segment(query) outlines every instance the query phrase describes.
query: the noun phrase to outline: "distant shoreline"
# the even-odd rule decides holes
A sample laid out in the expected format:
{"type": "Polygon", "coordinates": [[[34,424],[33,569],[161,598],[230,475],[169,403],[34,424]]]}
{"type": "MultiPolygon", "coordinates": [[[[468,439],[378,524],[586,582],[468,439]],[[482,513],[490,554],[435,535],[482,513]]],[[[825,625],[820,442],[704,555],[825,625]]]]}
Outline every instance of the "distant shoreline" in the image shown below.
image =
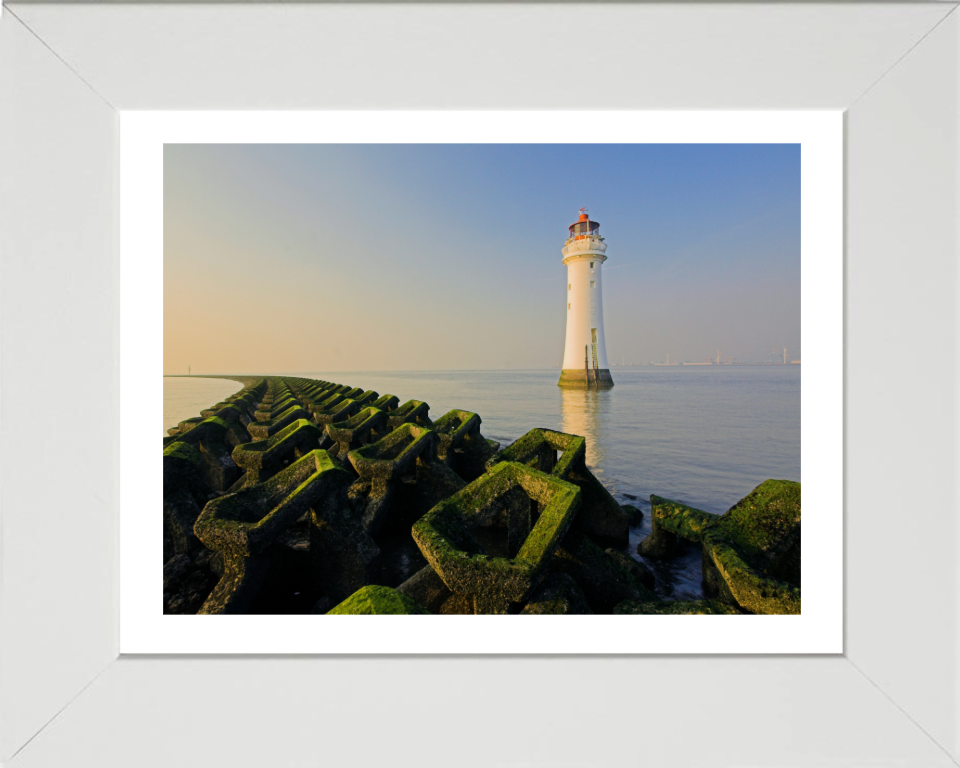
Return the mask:
{"type": "MultiPolygon", "coordinates": [[[[674,363],[649,363],[645,365],[611,365],[611,369],[615,368],[621,370],[628,368],[668,367],[714,367],[718,368],[765,367],[787,367],[801,365],[801,361],[791,361],[787,363],[698,363],[694,362],[674,363]]],[[[525,368],[504,368],[502,369],[446,369],[412,370],[402,369],[398,370],[344,371],[330,371],[326,373],[452,373],[491,372],[559,371],[559,369],[525,368]]],[[[220,378],[234,380],[293,374],[260,373],[256,374],[201,374],[161,374],[165,378],[220,378]]],[[[314,371],[292,373],[315,373],[314,371]]]]}

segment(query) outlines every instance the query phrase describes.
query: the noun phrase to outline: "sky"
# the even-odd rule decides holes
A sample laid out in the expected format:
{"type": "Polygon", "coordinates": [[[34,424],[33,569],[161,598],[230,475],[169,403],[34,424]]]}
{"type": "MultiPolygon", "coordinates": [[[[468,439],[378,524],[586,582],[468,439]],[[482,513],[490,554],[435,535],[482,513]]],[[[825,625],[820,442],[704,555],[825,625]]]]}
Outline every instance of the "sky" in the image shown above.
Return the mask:
{"type": "Polygon", "coordinates": [[[330,145],[166,145],[164,152],[164,373],[268,373],[350,370],[560,369],[566,320],[566,271],[560,251],[580,207],[586,206],[607,244],[603,281],[603,309],[608,358],[612,364],[715,359],[764,360],[787,349],[788,359],[800,359],[800,145],[330,145]]]}

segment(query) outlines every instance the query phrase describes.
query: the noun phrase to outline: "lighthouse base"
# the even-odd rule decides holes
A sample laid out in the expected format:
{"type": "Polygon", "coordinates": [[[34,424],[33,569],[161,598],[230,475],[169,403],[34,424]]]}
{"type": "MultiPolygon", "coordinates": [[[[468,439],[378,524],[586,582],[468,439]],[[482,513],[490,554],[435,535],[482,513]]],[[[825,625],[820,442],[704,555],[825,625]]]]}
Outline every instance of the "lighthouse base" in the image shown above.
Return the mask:
{"type": "Polygon", "coordinates": [[[563,369],[557,386],[568,388],[595,389],[609,389],[613,387],[614,383],[609,369],[586,370],[587,369],[563,369]]]}

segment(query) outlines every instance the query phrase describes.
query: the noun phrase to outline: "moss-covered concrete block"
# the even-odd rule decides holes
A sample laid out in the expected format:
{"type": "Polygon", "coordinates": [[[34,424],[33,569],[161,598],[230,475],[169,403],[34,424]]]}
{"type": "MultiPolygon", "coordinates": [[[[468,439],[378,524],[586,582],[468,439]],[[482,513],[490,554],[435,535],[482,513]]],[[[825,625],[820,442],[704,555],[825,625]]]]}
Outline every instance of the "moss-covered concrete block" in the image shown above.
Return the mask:
{"type": "Polygon", "coordinates": [[[396,396],[388,394],[384,394],[374,401],[371,405],[385,412],[390,412],[395,410],[399,404],[399,400],[396,396]]]}
{"type": "Polygon", "coordinates": [[[426,453],[425,459],[431,459],[436,452],[436,434],[430,429],[411,424],[404,424],[389,432],[385,437],[374,443],[352,450],[349,454],[349,459],[360,477],[373,481],[386,481],[398,475],[411,467],[415,461],[426,453]]]}
{"type": "Polygon", "coordinates": [[[642,511],[634,505],[628,504],[622,504],[621,508],[627,516],[630,527],[635,527],[641,525],[644,516],[642,511]]]}
{"type": "Polygon", "coordinates": [[[279,537],[309,510],[342,503],[350,477],[324,451],[316,450],[308,454],[271,479],[252,487],[211,501],[205,506],[194,527],[195,534],[207,548],[221,553],[224,564],[224,575],[203,606],[200,613],[243,613],[249,606],[272,565],[279,537]]]}
{"type": "Polygon", "coordinates": [[[371,585],[362,588],[329,611],[327,615],[422,615],[430,613],[410,598],[394,589],[382,586],[371,585]]]}
{"type": "Polygon", "coordinates": [[[489,612],[508,612],[512,604],[524,602],[539,584],[561,540],[566,533],[579,507],[580,493],[578,488],[564,481],[520,464],[502,463],[458,493],[439,503],[412,527],[413,537],[424,556],[452,592],[473,595],[477,605],[489,612]],[[504,556],[489,556],[478,542],[477,535],[489,542],[486,528],[506,529],[500,538],[505,540],[504,556]],[[519,505],[514,502],[517,496],[523,497],[519,505]]]}
{"type": "Polygon", "coordinates": [[[376,436],[378,432],[383,430],[386,424],[387,414],[377,408],[367,407],[359,411],[348,419],[338,422],[334,422],[326,425],[325,432],[329,438],[338,445],[338,455],[346,457],[349,452],[369,442],[371,435],[376,436]]]}
{"type": "Polygon", "coordinates": [[[468,483],[476,479],[485,473],[487,464],[496,454],[499,447],[498,443],[486,439],[480,432],[481,420],[478,414],[460,409],[456,409],[449,412],[434,423],[433,428],[439,435],[438,457],[468,483]]]}
{"type": "Polygon", "coordinates": [[[292,407],[299,407],[300,403],[296,398],[291,395],[275,403],[267,405],[261,404],[255,413],[255,420],[259,422],[271,421],[275,419],[286,410],[292,407]]]}
{"type": "Polygon", "coordinates": [[[544,472],[548,472],[578,486],[582,493],[582,505],[576,521],[576,527],[604,546],[625,547],[629,541],[629,519],[620,506],[586,466],[586,441],[584,437],[543,429],[533,429],[488,461],[487,466],[491,468],[503,461],[512,461],[535,467],[544,472]]]}
{"type": "Polygon", "coordinates": [[[739,611],[735,608],[716,600],[686,601],[666,601],[644,602],[629,600],[619,604],[614,608],[613,613],[619,615],[739,615],[739,611]]]}
{"type": "Polygon", "coordinates": [[[163,455],[163,534],[165,561],[176,555],[189,553],[198,547],[199,543],[193,532],[193,526],[200,512],[198,500],[206,501],[199,472],[203,461],[200,451],[189,443],[175,442],[164,448],[163,455]]]}
{"type": "Polygon", "coordinates": [[[415,471],[416,465],[432,463],[435,455],[436,435],[432,430],[412,424],[404,424],[376,442],[350,451],[346,456],[362,480],[369,484],[365,499],[355,499],[355,505],[365,528],[371,536],[379,536],[387,530],[396,527],[394,519],[396,486],[401,476],[415,471]]]}
{"type": "Polygon", "coordinates": [[[449,466],[453,465],[454,451],[470,433],[479,439],[480,417],[475,413],[458,409],[453,409],[433,423],[433,428],[438,436],[438,458],[449,466]]]}
{"type": "Polygon", "coordinates": [[[308,409],[312,416],[316,418],[317,414],[324,414],[328,413],[330,409],[342,402],[345,398],[340,394],[336,392],[324,392],[327,396],[322,399],[313,401],[309,404],[308,409]]]}
{"type": "Polygon", "coordinates": [[[578,530],[571,530],[558,548],[550,564],[551,573],[564,573],[573,578],[581,588],[593,613],[610,614],[615,606],[628,599],[650,602],[656,601],[656,596],[629,569],[623,568],[618,560],[611,557],[588,537],[578,530]]]}
{"type": "Polygon", "coordinates": [[[315,408],[311,410],[312,415],[314,420],[318,426],[323,427],[328,424],[345,421],[359,412],[360,408],[359,404],[355,401],[351,399],[342,399],[334,405],[323,408],[315,408]]]}
{"type": "Polygon", "coordinates": [[[454,594],[447,586],[431,566],[427,565],[397,587],[397,591],[412,599],[428,611],[435,614],[441,613],[443,606],[454,594]]]}
{"type": "Polygon", "coordinates": [[[659,559],[668,559],[677,556],[682,550],[679,538],[700,543],[703,529],[717,521],[717,516],[659,496],[651,495],[651,533],[641,541],[637,548],[638,553],[645,557],[659,559]]]}
{"type": "Polygon", "coordinates": [[[651,495],[652,521],[660,528],[675,534],[687,540],[696,542],[700,541],[704,529],[718,521],[718,516],[694,508],[656,495],[651,495]]]}
{"type": "Polygon", "coordinates": [[[247,487],[266,478],[285,464],[305,455],[319,446],[322,433],[318,427],[305,419],[298,419],[270,438],[240,445],[233,450],[232,457],[236,465],[246,470],[248,479],[245,485],[247,487]]]}
{"type": "Polygon", "coordinates": [[[571,577],[565,574],[551,574],[546,577],[541,585],[530,599],[525,607],[520,611],[521,615],[586,615],[592,613],[580,587],[571,577]]]}
{"type": "Polygon", "coordinates": [[[627,571],[637,578],[642,584],[650,590],[654,590],[656,581],[655,575],[647,565],[634,559],[621,551],[609,548],[604,552],[620,565],[621,568],[627,571]]]}
{"type": "Polygon", "coordinates": [[[163,444],[165,448],[175,442],[185,442],[197,447],[202,441],[223,442],[229,427],[225,421],[216,417],[211,417],[198,421],[194,419],[185,420],[179,424],[179,434],[175,437],[168,437],[163,439],[163,444]]]}
{"type": "Polygon", "coordinates": [[[360,407],[372,405],[379,398],[379,394],[373,390],[368,390],[361,393],[354,398],[360,407]]]}
{"type": "Polygon", "coordinates": [[[185,487],[173,487],[164,489],[162,505],[163,515],[163,550],[165,559],[181,554],[188,554],[197,549],[200,544],[193,531],[193,527],[201,511],[194,495],[185,487]]]}
{"type": "Polygon", "coordinates": [[[711,528],[704,533],[702,543],[705,560],[716,570],[721,581],[720,588],[721,599],[725,598],[747,611],[757,614],[799,614],[801,610],[800,589],[780,580],[766,576],[751,564],[720,530],[711,528]]]}
{"type": "Polygon", "coordinates": [[[309,419],[310,414],[298,405],[293,405],[274,418],[262,421],[250,423],[247,428],[250,437],[254,440],[264,440],[276,434],[294,422],[300,419],[309,419]]]}
{"type": "Polygon", "coordinates": [[[738,502],[716,521],[717,530],[761,573],[799,587],[800,583],[801,485],[797,482],[782,480],[767,480],[738,502]]]}
{"type": "Polygon", "coordinates": [[[198,448],[202,461],[198,468],[201,478],[209,487],[218,492],[223,492],[233,484],[240,475],[240,471],[232,459],[227,441],[230,425],[218,417],[210,417],[198,423],[186,432],[181,431],[177,436],[164,438],[164,448],[175,442],[187,443],[198,448]]]}
{"type": "Polygon", "coordinates": [[[410,400],[388,413],[388,428],[394,429],[406,423],[411,423],[419,426],[430,427],[432,423],[428,416],[429,410],[429,405],[422,401],[410,400]]]}
{"type": "Polygon", "coordinates": [[[351,508],[346,496],[346,484],[326,498],[327,503],[313,505],[309,518],[309,547],[313,578],[322,593],[337,601],[341,600],[375,579],[375,567],[380,550],[351,508]]]}

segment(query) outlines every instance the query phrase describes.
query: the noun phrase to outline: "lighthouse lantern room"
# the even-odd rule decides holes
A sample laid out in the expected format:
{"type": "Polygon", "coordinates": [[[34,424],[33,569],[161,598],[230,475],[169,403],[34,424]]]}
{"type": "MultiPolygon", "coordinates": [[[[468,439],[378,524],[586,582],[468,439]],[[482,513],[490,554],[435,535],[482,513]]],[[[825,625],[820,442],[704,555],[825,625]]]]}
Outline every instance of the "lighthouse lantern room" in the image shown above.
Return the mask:
{"type": "Polygon", "coordinates": [[[585,208],[581,208],[578,221],[569,226],[569,236],[562,249],[563,263],[567,268],[567,317],[564,355],[559,387],[572,387],[606,389],[614,386],[606,357],[602,305],[602,266],[606,259],[606,244],[600,234],[599,223],[589,219],[585,208]]]}

